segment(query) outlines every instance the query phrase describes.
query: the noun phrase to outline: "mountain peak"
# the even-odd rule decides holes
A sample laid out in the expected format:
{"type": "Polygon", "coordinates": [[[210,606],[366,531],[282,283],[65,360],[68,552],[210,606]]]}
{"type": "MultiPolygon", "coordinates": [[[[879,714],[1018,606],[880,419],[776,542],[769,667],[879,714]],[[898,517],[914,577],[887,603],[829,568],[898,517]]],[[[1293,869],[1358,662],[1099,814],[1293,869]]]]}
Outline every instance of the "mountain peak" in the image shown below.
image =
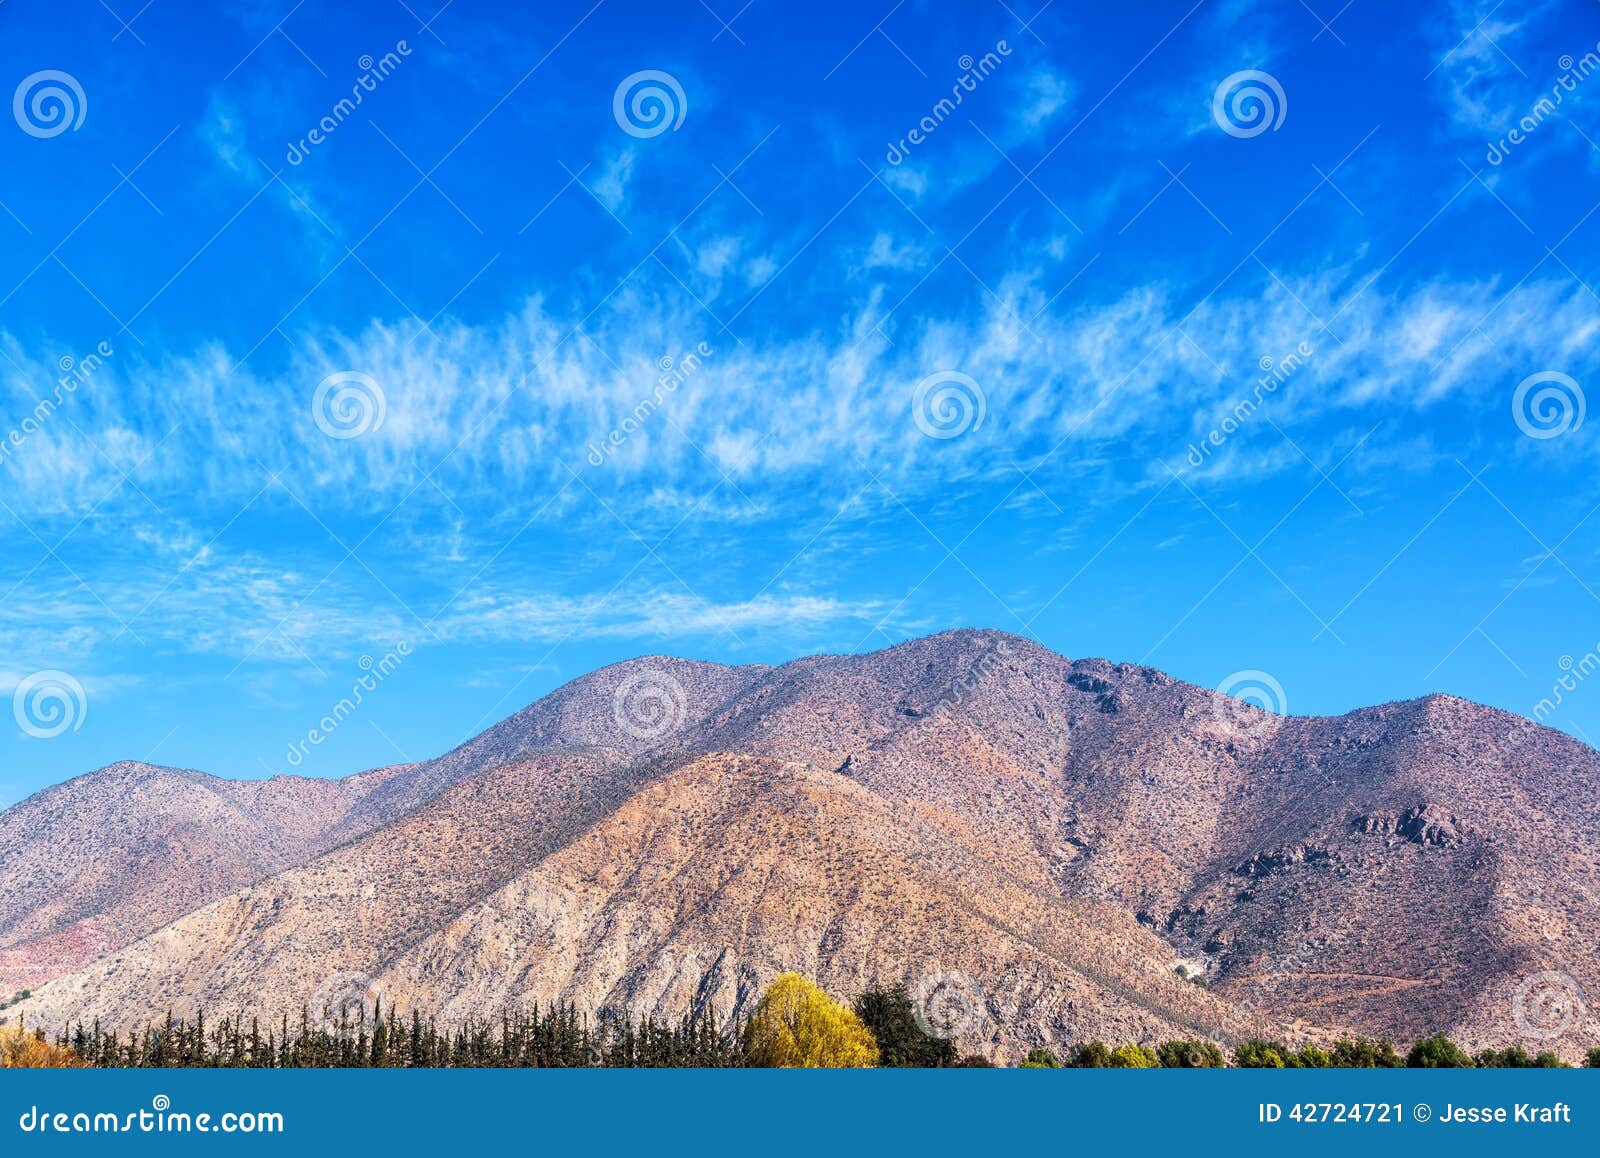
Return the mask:
{"type": "MultiPolygon", "coordinates": [[[[698,1001],[728,1019],[777,972],[798,967],[841,994],[959,974],[979,993],[974,1048],[1004,1057],[1062,1041],[1349,1031],[1398,1039],[1445,1030],[1473,1046],[1511,1044],[1510,1002],[1524,980],[1558,971],[1598,990],[1593,866],[1600,862],[1600,753],[1503,713],[1443,694],[1323,718],[1228,712],[1215,693],[1141,665],[1063,657],[1018,634],[963,628],[869,652],[736,667],[655,654],[609,666],[570,682],[435,760],[336,781],[229,782],[126,763],[0,815],[0,965],[38,982],[44,961],[81,970],[45,986],[21,1008],[34,1022],[98,1016],[115,1025],[221,1003],[270,1015],[312,1002],[320,979],[361,974],[427,1013],[452,1018],[555,1000],[675,1016],[698,1001]],[[1180,962],[1206,989],[1174,976],[1180,962]]],[[[1572,1054],[1580,1042],[1556,1034],[1549,1043],[1572,1054]]]]}

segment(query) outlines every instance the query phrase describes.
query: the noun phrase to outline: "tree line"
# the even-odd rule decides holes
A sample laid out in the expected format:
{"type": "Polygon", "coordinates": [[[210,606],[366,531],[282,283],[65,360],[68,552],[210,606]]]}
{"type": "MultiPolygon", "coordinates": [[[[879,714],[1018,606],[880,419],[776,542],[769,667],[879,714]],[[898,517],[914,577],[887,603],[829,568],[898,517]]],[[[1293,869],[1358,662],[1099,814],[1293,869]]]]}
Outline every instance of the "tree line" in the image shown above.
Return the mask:
{"type": "MultiPolygon", "coordinates": [[[[1048,1049],[1034,1049],[1020,1065],[1025,1068],[1241,1068],[1566,1068],[1567,1064],[1552,1050],[1530,1055],[1522,1045],[1469,1053],[1442,1033],[1416,1042],[1402,1055],[1390,1040],[1361,1037],[1337,1040],[1326,1048],[1310,1044],[1296,1049],[1279,1042],[1253,1038],[1241,1043],[1228,1053],[1212,1041],[1176,1040],[1153,1046],[1133,1044],[1112,1048],[1097,1040],[1075,1046],[1061,1059],[1048,1049]]],[[[1586,1066],[1600,1069],[1600,1047],[1587,1052],[1586,1066]]]]}
{"type": "MultiPolygon", "coordinates": [[[[743,1023],[720,1025],[709,1011],[687,1013],[676,1021],[606,1012],[592,1019],[568,1003],[444,1026],[414,1010],[405,1015],[380,1002],[353,1001],[314,1019],[309,1009],[270,1022],[236,1013],[209,1020],[202,1012],[189,1021],[172,1018],[125,1034],[79,1023],[50,1038],[42,1028],[0,1030],[0,1066],[78,1066],[108,1068],[469,1068],[990,1067],[981,1055],[961,1053],[952,1039],[920,1021],[904,987],[874,989],[843,1006],[799,974],[778,976],[743,1023]]],[[[1360,1037],[1336,1041],[1326,1049],[1259,1039],[1243,1041],[1228,1054],[1214,1042],[1197,1039],[1113,1046],[1094,1040],[1063,1051],[1035,1048],[1020,1068],[1551,1068],[1565,1065],[1553,1051],[1530,1055],[1520,1046],[1469,1054],[1442,1034],[1415,1042],[1403,1056],[1391,1041],[1360,1037]]],[[[1600,1068],[1600,1048],[1588,1054],[1587,1065],[1600,1068]]]]}

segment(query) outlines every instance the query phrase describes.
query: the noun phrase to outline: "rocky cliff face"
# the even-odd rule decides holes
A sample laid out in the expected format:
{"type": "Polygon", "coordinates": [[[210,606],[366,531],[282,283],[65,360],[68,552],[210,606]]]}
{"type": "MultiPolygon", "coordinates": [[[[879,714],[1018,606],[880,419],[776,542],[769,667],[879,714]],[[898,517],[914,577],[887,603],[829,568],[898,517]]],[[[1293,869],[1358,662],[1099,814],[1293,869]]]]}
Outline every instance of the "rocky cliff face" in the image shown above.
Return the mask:
{"type": "MultiPolygon", "coordinates": [[[[1403,1038],[1444,1029],[1475,1045],[1515,1043],[1575,1052],[1600,1040],[1571,995],[1600,994],[1594,947],[1600,940],[1600,757],[1569,738],[1447,696],[1362,710],[1340,718],[1276,718],[1140,666],[1066,658],[1001,632],[952,632],[862,656],[812,657],[774,668],[727,668],[648,656],[577,680],[440,760],[381,776],[330,818],[360,838],[333,850],[272,848],[299,861],[241,887],[217,873],[206,905],[48,985],[23,1007],[43,1022],[96,1015],[120,1024],[216,1006],[298,1010],[354,988],[456,1017],[549,999],[667,1014],[701,1003],[735,1016],[776,972],[798,968],[847,998],[869,985],[899,982],[957,1009],[964,1046],[1009,1058],[1029,1046],[1085,1039],[1359,1031],[1403,1038]]],[[[53,894],[35,889],[10,920],[51,935],[53,894]]],[[[73,896],[120,896],[88,892],[65,866],[55,888],[73,896]]],[[[36,864],[54,857],[46,837],[28,851],[36,864]]],[[[10,861],[0,868],[0,897],[14,887],[10,861]]],[[[94,921],[101,913],[84,900],[71,919],[94,921]]]]}

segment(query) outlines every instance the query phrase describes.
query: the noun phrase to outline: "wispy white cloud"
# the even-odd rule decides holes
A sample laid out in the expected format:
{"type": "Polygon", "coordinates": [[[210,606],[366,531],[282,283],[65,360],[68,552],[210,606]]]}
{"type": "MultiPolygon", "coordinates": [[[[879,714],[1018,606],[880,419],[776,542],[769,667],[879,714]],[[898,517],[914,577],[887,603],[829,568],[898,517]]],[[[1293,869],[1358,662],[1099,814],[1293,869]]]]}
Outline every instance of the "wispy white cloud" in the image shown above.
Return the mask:
{"type": "MultiPolygon", "coordinates": [[[[558,489],[574,480],[635,510],[724,471],[757,509],[780,510],[783,489],[801,480],[840,479],[840,465],[866,464],[914,494],[960,462],[979,466],[997,454],[1026,458],[1065,441],[1083,447],[1113,437],[1156,458],[1183,446],[1255,385],[1261,358],[1279,359],[1307,341],[1315,350],[1272,400],[1276,422],[1294,424],[1333,411],[1384,405],[1410,411],[1459,394],[1500,399],[1526,374],[1586,357],[1600,344],[1600,309],[1583,288],[1556,280],[1436,282],[1390,291],[1367,285],[1371,271],[1348,269],[1250,284],[1195,302],[1177,286],[1148,284],[1106,301],[1061,307],[1038,275],[1021,271],[998,282],[978,312],[952,316],[889,315],[878,286],[831,332],[742,344],[717,332],[693,303],[627,289],[589,320],[555,314],[537,299],[490,326],[376,320],[357,334],[311,331],[279,373],[262,377],[216,346],[149,363],[122,351],[0,464],[11,480],[6,504],[26,519],[62,519],[100,503],[145,510],[175,496],[229,513],[254,495],[265,505],[390,509],[401,496],[440,487],[463,514],[530,487],[558,489]],[[986,422],[957,441],[930,443],[912,419],[917,382],[941,369],[967,373],[984,391],[986,422]],[[385,396],[382,425],[355,439],[330,439],[314,420],[317,383],[340,370],[368,374],[385,396]],[[708,351],[680,381],[671,370],[703,342],[708,351]],[[603,464],[591,462],[592,447],[608,448],[603,464]]],[[[12,413],[26,414],[49,387],[52,363],[6,336],[0,391],[12,413]]],[[[911,251],[878,235],[862,264],[910,278],[911,251]]]]}
{"type": "Polygon", "coordinates": [[[636,152],[632,147],[623,149],[603,164],[591,187],[597,198],[614,214],[622,207],[627,193],[627,189],[633,170],[636,152]]]}
{"type": "Polygon", "coordinates": [[[1445,104],[1455,124],[1478,135],[1496,132],[1526,94],[1526,78],[1507,52],[1516,50],[1516,37],[1537,15],[1539,9],[1513,8],[1483,0],[1453,0],[1431,39],[1440,56],[1434,74],[1445,95],[1445,104]]]}

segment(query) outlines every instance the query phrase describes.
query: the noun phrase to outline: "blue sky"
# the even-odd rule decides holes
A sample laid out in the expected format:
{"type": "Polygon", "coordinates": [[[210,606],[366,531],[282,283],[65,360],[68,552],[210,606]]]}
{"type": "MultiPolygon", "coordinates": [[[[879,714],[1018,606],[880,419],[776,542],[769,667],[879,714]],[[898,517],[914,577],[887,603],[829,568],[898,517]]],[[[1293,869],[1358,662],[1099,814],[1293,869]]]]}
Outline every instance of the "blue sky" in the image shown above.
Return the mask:
{"type": "MultiPolygon", "coordinates": [[[[616,659],[658,651],[741,663],[874,648],[955,625],[1007,628],[1070,655],[1143,662],[1213,688],[1241,670],[1270,673],[1290,713],[1321,713],[1444,690],[1526,714],[1600,642],[1596,420],[1580,421],[1600,348],[1600,9],[1593,4],[1180,3],[1169,5],[647,3],[248,2],[201,13],[168,0],[6,0],[0,18],[13,115],[0,130],[0,691],[15,709],[0,733],[0,801],[123,757],[239,775],[332,774],[436,754],[574,676],[616,659]],[[374,662],[387,673],[357,713],[296,764],[287,753],[374,662]]],[[[1600,736],[1600,689],[1577,685],[1549,721],[1586,738],[1600,736]]]]}

